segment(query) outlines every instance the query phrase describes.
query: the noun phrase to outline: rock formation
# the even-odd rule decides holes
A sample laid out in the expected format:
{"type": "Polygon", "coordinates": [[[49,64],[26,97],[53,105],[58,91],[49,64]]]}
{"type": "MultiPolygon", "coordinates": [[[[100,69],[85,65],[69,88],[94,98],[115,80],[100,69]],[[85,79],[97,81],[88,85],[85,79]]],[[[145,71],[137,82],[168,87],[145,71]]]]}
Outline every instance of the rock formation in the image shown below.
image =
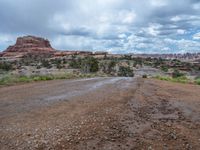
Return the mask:
{"type": "Polygon", "coordinates": [[[17,38],[16,44],[12,46],[10,46],[1,54],[5,57],[11,57],[16,56],[14,57],[26,55],[28,53],[44,53],[53,54],[55,51],[51,46],[49,41],[43,38],[32,36],[23,36],[25,37],[21,37],[17,38]]]}
{"type": "Polygon", "coordinates": [[[21,37],[17,38],[16,44],[12,46],[10,46],[4,51],[7,52],[36,52],[34,51],[43,52],[50,52],[55,50],[51,47],[51,46],[49,41],[45,39],[37,37],[31,36],[24,36],[26,37],[21,37]]]}
{"type": "Polygon", "coordinates": [[[80,51],[76,50],[72,51],[62,51],[56,50],[52,48],[50,42],[46,39],[38,37],[32,36],[23,36],[25,37],[21,37],[17,38],[15,45],[11,46],[9,46],[6,50],[1,53],[0,52],[0,57],[6,57],[17,58],[21,58],[26,55],[31,54],[36,54],[47,56],[56,57],[60,57],[72,55],[80,55],[84,56],[97,55],[105,55],[108,53],[104,52],[98,52],[94,53],[90,51],[80,51]]]}

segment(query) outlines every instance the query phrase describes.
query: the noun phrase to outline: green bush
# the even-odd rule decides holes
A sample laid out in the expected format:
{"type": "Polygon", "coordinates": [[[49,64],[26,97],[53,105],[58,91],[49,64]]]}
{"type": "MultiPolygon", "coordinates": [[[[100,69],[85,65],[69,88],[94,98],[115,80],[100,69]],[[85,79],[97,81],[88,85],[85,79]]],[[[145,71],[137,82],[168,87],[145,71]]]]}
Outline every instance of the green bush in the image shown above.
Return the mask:
{"type": "Polygon", "coordinates": [[[82,60],[81,67],[83,72],[87,73],[91,73],[89,72],[93,73],[98,71],[99,69],[99,63],[97,59],[93,57],[86,57],[86,58],[82,60]]]}
{"type": "Polygon", "coordinates": [[[17,82],[31,82],[33,80],[31,78],[26,76],[21,76],[23,77],[19,77],[17,82]]]}
{"type": "Polygon", "coordinates": [[[200,85],[200,78],[198,78],[195,80],[196,84],[200,85]]]}
{"type": "Polygon", "coordinates": [[[163,66],[162,68],[161,66],[161,70],[165,72],[168,72],[168,67],[167,66],[163,66]]]}
{"type": "Polygon", "coordinates": [[[161,80],[167,81],[171,81],[173,79],[171,77],[163,76],[157,76],[154,78],[161,80]]]}
{"type": "Polygon", "coordinates": [[[80,58],[76,59],[73,57],[69,64],[70,67],[76,69],[80,69],[81,68],[82,60],[80,58]]]}
{"type": "Polygon", "coordinates": [[[7,71],[9,71],[13,69],[12,66],[12,64],[8,62],[0,62],[0,69],[7,71]]]}
{"type": "Polygon", "coordinates": [[[133,71],[130,67],[120,66],[119,69],[118,76],[131,77],[135,76],[134,75],[133,71]]]}
{"type": "Polygon", "coordinates": [[[42,60],[42,66],[49,69],[53,67],[52,66],[48,60],[42,60]]]}
{"type": "Polygon", "coordinates": [[[192,81],[189,79],[185,76],[183,76],[175,78],[170,77],[166,76],[157,76],[154,78],[161,80],[174,82],[185,83],[189,83],[192,81]]]}
{"type": "Polygon", "coordinates": [[[40,76],[36,76],[32,78],[34,79],[32,80],[36,81],[40,81],[41,80],[40,76]]]}
{"type": "Polygon", "coordinates": [[[179,70],[174,70],[173,74],[172,72],[172,77],[175,78],[181,77],[185,75],[182,73],[181,74],[179,70]]]}
{"type": "Polygon", "coordinates": [[[181,77],[173,78],[172,81],[174,82],[185,83],[189,83],[191,81],[185,76],[179,76],[181,77]]]}
{"type": "Polygon", "coordinates": [[[7,76],[0,79],[0,85],[8,84],[10,80],[10,77],[7,76]]]}
{"type": "Polygon", "coordinates": [[[100,76],[100,75],[95,73],[83,74],[78,74],[80,75],[76,74],[70,73],[65,73],[65,74],[49,75],[33,76],[20,76],[8,75],[1,78],[0,79],[0,85],[11,85],[17,83],[22,83],[20,82],[24,83],[38,81],[44,81],[60,79],[66,79],[83,78],[90,78],[98,76],[100,76]]]}
{"type": "Polygon", "coordinates": [[[143,78],[147,78],[147,75],[146,74],[141,77],[143,78]]]}
{"type": "Polygon", "coordinates": [[[58,58],[54,60],[51,60],[51,63],[55,64],[55,65],[57,69],[61,69],[64,68],[63,61],[62,59],[58,59],[58,58]]]}
{"type": "Polygon", "coordinates": [[[109,62],[108,67],[108,73],[110,73],[114,71],[114,67],[116,66],[116,61],[113,61],[113,60],[109,62]]]}

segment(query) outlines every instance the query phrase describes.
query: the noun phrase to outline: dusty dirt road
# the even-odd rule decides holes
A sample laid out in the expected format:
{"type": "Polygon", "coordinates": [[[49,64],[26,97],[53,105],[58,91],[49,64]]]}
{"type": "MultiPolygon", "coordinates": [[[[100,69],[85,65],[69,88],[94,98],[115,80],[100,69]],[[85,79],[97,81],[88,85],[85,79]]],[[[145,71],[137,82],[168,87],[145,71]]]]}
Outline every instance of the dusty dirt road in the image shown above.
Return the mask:
{"type": "Polygon", "coordinates": [[[140,149],[149,150],[169,150],[200,149],[200,86],[188,85],[167,82],[150,79],[132,78],[95,78],[91,79],[71,80],[65,80],[42,82],[4,87],[0,88],[0,150],[19,149],[45,149],[94,150],[136,150],[140,149]]]}

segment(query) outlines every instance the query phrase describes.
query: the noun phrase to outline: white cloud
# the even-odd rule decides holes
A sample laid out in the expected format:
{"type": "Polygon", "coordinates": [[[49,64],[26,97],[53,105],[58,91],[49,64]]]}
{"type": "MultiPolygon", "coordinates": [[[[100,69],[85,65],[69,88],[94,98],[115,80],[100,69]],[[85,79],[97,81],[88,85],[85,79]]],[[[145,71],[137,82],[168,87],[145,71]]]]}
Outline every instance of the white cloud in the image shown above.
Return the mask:
{"type": "Polygon", "coordinates": [[[181,20],[181,17],[179,16],[175,16],[171,18],[171,22],[172,21],[176,22],[181,20]]]}
{"type": "Polygon", "coordinates": [[[192,6],[194,8],[192,9],[199,10],[200,8],[200,3],[197,3],[192,6]]]}
{"type": "Polygon", "coordinates": [[[167,0],[150,0],[151,5],[158,7],[166,6],[167,4],[167,0]]]}
{"type": "Polygon", "coordinates": [[[183,50],[186,51],[190,50],[190,51],[194,50],[197,51],[198,50],[199,52],[200,48],[200,43],[199,42],[188,40],[183,39],[176,41],[178,42],[178,46],[179,50],[183,50]]]}
{"type": "Polygon", "coordinates": [[[177,35],[178,34],[182,35],[186,33],[186,31],[182,29],[178,29],[177,31],[177,35]]]}
{"type": "Polygon", "coordinates": [[[21,3],[10,0],[0,0],[0,50],[16,41],[13,37],[31,34],[41,36],[50,39],[52,42],[52,46],[58,49],[89,49],[93,50],[98,49],[103,50],[107,50],[115,52],[135,52],[139,53],[146,52],[179,52],[188,48],[188,51],[193,50],[200,51],[197,43],[199,39],[200,21],[199,3],[195,0],[176,1],[172,0],[94,0],[60,0],[55,2],[47,0],[20,0],[21,3]],[[184,42],[180,42],[179,38],[184,38],[188,39],[184,48],[184,42]],[[10,16],[15,16],[10,23],[10,16]],[[197,33],[192,38],[191,33],[197,33]]]}
{"type": "MultiPolygon", "coordinates": [[[[15,43],[16,37],[15,35],[7,34],[0,34],[0,49],[1,47],[3,51],[5,49],[6,49],[8,45],[13,45],[15,43]]],[[[0,50],[1,52],[1,49],[0,50]]]]}
{"type": "Polygon", "coordinates": [[[14,39],[12,35],[4,34],[0,34],[0,43],[4,43],[12,41],[14,39]]]}
{"type": "Polygon", "coordinates": [[[194,41],[195,40],[200,40],[200,32],[195,34],[193,36],[194,41]]]}
{"type": "Polygon", "coordinates": [[[146,31],[151,35],[153,36],[157,36],[160,32],[159,29],[163,26],[159,24],[150,24],[146,31]]]}
{"type": "Polygon", "coordinates": [[[121,21],[122,19],[122,23],[124,23],[127,24],[125,23],[129,24],[133,23],[135,21],[136,17],[136,16],[135,12],[131,11],[132,12],[126,11],[122,11],[122,13],[121,11],[119,15],[120,19],[121,21]]]}
{"type": "Polygon", "coordinates": [[[169,52],[171,49],[168,47],[164,47],[160,50],[167,52],[169,52]]]}
{"type": "Polygon", "coordinates": [[[122,39],[127,38],[126,34],[119,34],[118,37],[122,39]]]}

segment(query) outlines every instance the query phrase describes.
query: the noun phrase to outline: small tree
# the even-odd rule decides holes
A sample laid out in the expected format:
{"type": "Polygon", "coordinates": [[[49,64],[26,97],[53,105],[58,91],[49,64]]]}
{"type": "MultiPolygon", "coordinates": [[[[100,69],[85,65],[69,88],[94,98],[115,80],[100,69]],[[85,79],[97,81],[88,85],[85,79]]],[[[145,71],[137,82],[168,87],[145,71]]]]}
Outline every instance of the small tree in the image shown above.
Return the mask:
{"type": "Polygon", "coordinates": [[[99,63],[97,59],[93,57],[86,57],[82,62],[81,67],[82,65],[81,69],[82,67],[83,72],[87,73],[92,72],[97,72],[99,69],[99,63]]]}
{"type": "Polygon", "coordinates": [[[168,72],[168,67],[166,66],[162,66],[161,69],[162,71],[167,72],[168,72]]]}
{"type": "Polygon", "coordinates": [[[8,62],[0,62],[0,69],[7,71],[9,71],[13,69],[12,64],[8,62]]]}
{"type": "Polygon", "coordinates": [[[48,60],[42,60],[42,66],[49,69],[50,68],[52,67],[48,60]]]}
{"type": "Polygon", "coordinates": [[[135,76],[134,75],[133,71],[130,67],[120,66],[118,74],[120,76],[131,77],[135,76]]]}
{"type": "Polygon", "coordinates": [[[113,61],[113,60],[109,62],[108,67],[108,73],[110,73],[114,71],[114,67],[116,66],[116,61],[113,61]]]}
{"type": "Polygon", "coordinates": [[[143,76],[142,74],[142,78],[147,78],[147,75],[145,73],[143,76]]]}
{"type": "Polygon", "coordinates": [[[54,62],[56,66],[57,70],[58,69],[64,68],[64,66],[61,59],[55,59],[54,62]]]}
{"type": "Polygon", "coordinates": [[[82,62],[81,58],[76,59],[74,58],[73,57],[69,64],[70,67],[76,69],[80,69],[81,67],[82,62]]]}

